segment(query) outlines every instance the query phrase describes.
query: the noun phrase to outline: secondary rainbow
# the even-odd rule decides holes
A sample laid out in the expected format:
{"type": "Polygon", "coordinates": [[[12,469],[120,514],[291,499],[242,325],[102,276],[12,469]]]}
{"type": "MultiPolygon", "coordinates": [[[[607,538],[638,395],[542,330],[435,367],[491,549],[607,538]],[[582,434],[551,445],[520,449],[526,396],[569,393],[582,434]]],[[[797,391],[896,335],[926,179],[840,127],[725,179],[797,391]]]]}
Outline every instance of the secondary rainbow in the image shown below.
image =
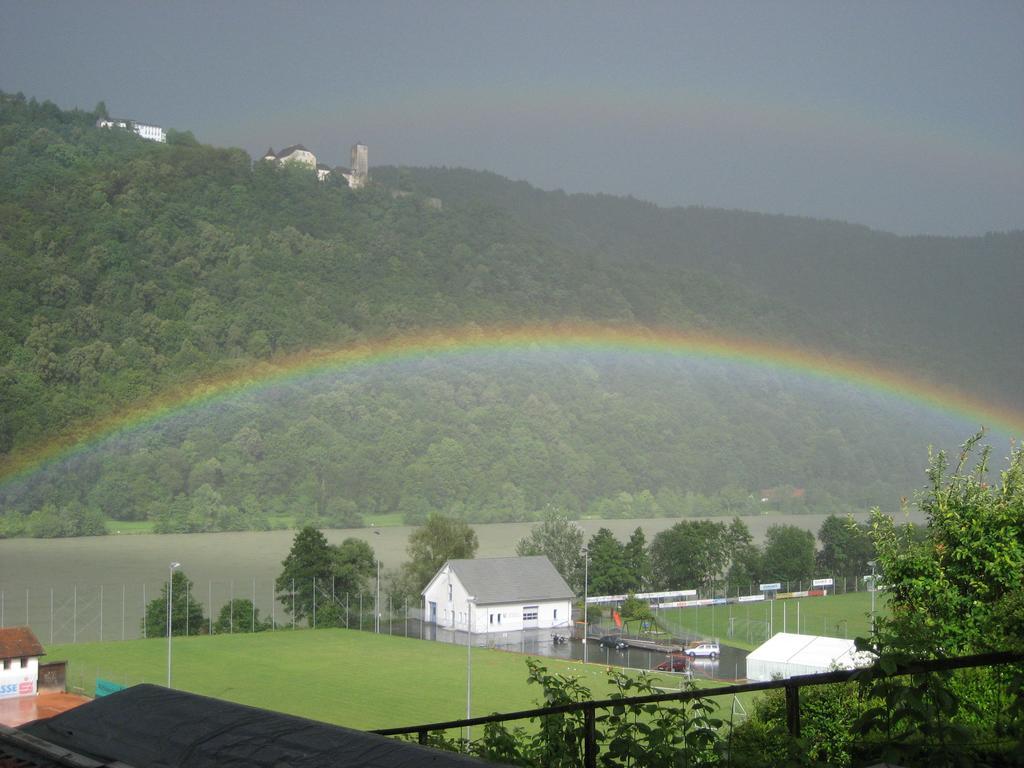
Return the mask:
{"type": "Polygon", "coordinates": [[[924,406],[981,425],[998,428],[1016,436],[1024,435],[1024,412],[971,396],[936,383],[858,360],[762,339],[661,329],[570,324],[550,324],[499,329],[455,328],[379,339],[332,349],[314,350],[275,358],[227,375],[200,380],[129,407],[113,415],[80,425],[74,430],[0,458],[0,482],[6,482],[93,447],[107,439],[215,401],[268,387],[348,369],[439,356],[466,356],[503,350],[612,351],[644,355],[665,355],[732,362],[753,367],[778,369],[823,380],[841,382],[924,406]]]}

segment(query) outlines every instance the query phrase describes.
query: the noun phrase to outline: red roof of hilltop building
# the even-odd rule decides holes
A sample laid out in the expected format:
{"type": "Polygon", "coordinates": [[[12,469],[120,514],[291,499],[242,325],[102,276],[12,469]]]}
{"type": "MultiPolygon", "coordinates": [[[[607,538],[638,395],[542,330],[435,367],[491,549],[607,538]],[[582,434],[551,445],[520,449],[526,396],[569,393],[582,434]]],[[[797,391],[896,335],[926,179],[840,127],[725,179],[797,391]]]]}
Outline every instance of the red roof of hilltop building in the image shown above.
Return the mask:
{"type": "Polygon", "coordinates": [[[0,629],[0,659],[10,659],[22,657],[36,657],[45,655],[45,650],[35,635],[29,627],[15,627],[11,628],[0,629]]]}

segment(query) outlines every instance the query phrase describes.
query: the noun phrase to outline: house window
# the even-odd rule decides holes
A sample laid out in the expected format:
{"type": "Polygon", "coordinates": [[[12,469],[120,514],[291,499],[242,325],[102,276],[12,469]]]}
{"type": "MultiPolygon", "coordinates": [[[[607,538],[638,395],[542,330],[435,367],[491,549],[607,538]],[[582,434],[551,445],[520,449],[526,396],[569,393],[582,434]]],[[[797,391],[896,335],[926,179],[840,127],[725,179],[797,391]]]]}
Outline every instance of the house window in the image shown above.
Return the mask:
{"type": "Polygon", "coordinates": [[[494,614],[489,614],[489,622],[492,626],[495,622],[495,618],[494,614]]]}
{"type": "Polygon", "coordinates": [[[11,668],[11,660],[9,659],[4,659],[3,662],[3,669],[8,670],[11,668]]]}
{"type": "Polygon", "coordinates": [[[448,597],[449,601],[452,601],[453,597],[453,587],[450,583],[448,586],[448,597]]]}
{"type": "Polygon", "coordinates": [[[553,614],[553,619],[556,620],[558,619],[558,609],[554,609],[553,614]]]}
{"type": "Polygon", "coordinates": [[[20,665],[22,669],[27,668],[28,664],[28,658],[26,657],[21,657],[20,660],[20,665]]]}

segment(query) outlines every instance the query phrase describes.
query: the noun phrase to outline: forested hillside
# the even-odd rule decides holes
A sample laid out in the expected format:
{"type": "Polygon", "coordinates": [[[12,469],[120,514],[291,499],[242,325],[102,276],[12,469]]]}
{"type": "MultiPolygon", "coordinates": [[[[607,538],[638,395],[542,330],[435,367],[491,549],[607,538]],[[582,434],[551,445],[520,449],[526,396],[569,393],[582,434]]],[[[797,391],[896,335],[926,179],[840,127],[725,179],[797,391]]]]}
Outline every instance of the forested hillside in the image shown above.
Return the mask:
{"type": "Polygon", "coordinates": [[[374,177],[385,183],[441,197],[451,205],[494,206],[557,243],[584,249],[633,266],[665,265],[698,270],[773,302],[802,309],[820,329],[831,347],[898,367],[928,372],[966,390],[985,391],[1014,405],[1022,402],[1024,316],[1019,309],[1024,290],[1024,230],[979,237],[902,237],[840,222],[697,207],[663,208],[631,198],[543,191],[490,173],[443,168],[376,168],[374,177]]]}
{"type": "MultiPolygon", "coordinates": [[[[634,232],[668,238],[654,207],[604,197],[586,201],[607,206],[604,227],[592,230],[548,203],[558,197],[483,175],[381,170],[376,185],[354,193],[337,179],[321,184],[306,170],[254,164],[242,150],[211,148],[172,130],[167,146],[93,126],[96,115],[0,94],[0,468],[16,466],[18,453],[178,385],[303,349],[329,348],[423,328],[473,326],[486,328],[559,320],[720,331],[751,337],[907,359],[926,372],[946,353],[945,345],[914,347],[924,336],[872,318],[869,333],[847,325],[843,309],[782,298],[778,287],[743,277],[739,262],[720,270],[712,257],[738,238],[745,253],[763,245],[766,259],[784,246],[741,237],[751,214],[707,213],[723,220],[720,244],[707,228],[678,247],[705,258],[669,258],[638,236],[635,250],[613,247],[634,232]],[[486,191],[504,185],[540,201],[533,212],[486,191]],[[608,242],[596,242],[636,207],[647,214],[608,242]],[[438,193],[445,205],[436,211],[420,195],[394,196],[401,186],[438,193]]],[[[510,354],[484,360],[430,361],[281,387],[131,434],[69,462],[0,485],[0,535],[66,535],[101,531],[105,519],[154,521],[160,531],[263,527],[276,516],[348,525],[368,513],[399,512],[412,521],[435,509],[475,519],[528,519],[550,503],[579,515],[733,514],[759,508],[762,489],[781,488],[774,504],[834,511],[893,501],[912,486],[927,443],[956,441],[958,425],[895,409],[859,392],[795,384],[768,371],[740,376],[726,367],[610,358],[598,354],[548,358],[510,354]]],[[[853,228],[786,219],[805,253],[853,228]]],[[[920,302],[936,309],[921,324],[951,305],[942,281],[921,272],[920,302]]],[[[977,271],[1000,273],[1003,252],[1021,240],[1017,235],[967,242],[994,256],[977,271]]],[[[965,376],[991,341],[960,345],[965,376]]],[[[1002,307],[991,307],[992,335],[1005,345],[1002,307]]],[[[1022,364],[1004,351],[1000,371],[1022,364]]],[[[866,232],[873,243],[902,241],[866,232]]],[[[878,246],[878,260],[900,257],[878,246]]],[[[1006,268],[1007,284],[1020,273],[1006,268]]]]}

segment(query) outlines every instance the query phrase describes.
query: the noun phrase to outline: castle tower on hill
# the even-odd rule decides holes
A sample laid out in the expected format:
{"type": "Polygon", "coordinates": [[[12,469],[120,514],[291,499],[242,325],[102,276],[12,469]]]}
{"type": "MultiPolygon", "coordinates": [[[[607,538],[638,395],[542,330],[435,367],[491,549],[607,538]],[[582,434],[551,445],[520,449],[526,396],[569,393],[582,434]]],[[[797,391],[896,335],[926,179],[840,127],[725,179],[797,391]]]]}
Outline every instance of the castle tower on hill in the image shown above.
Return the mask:
{"type": "Polygon", "coordinates": [[[359,188],[364,187],[368,178],[368,148],[366,144],[357,143],[351,147],[351,171],[350,186],[353,188],[359,188]]]}

